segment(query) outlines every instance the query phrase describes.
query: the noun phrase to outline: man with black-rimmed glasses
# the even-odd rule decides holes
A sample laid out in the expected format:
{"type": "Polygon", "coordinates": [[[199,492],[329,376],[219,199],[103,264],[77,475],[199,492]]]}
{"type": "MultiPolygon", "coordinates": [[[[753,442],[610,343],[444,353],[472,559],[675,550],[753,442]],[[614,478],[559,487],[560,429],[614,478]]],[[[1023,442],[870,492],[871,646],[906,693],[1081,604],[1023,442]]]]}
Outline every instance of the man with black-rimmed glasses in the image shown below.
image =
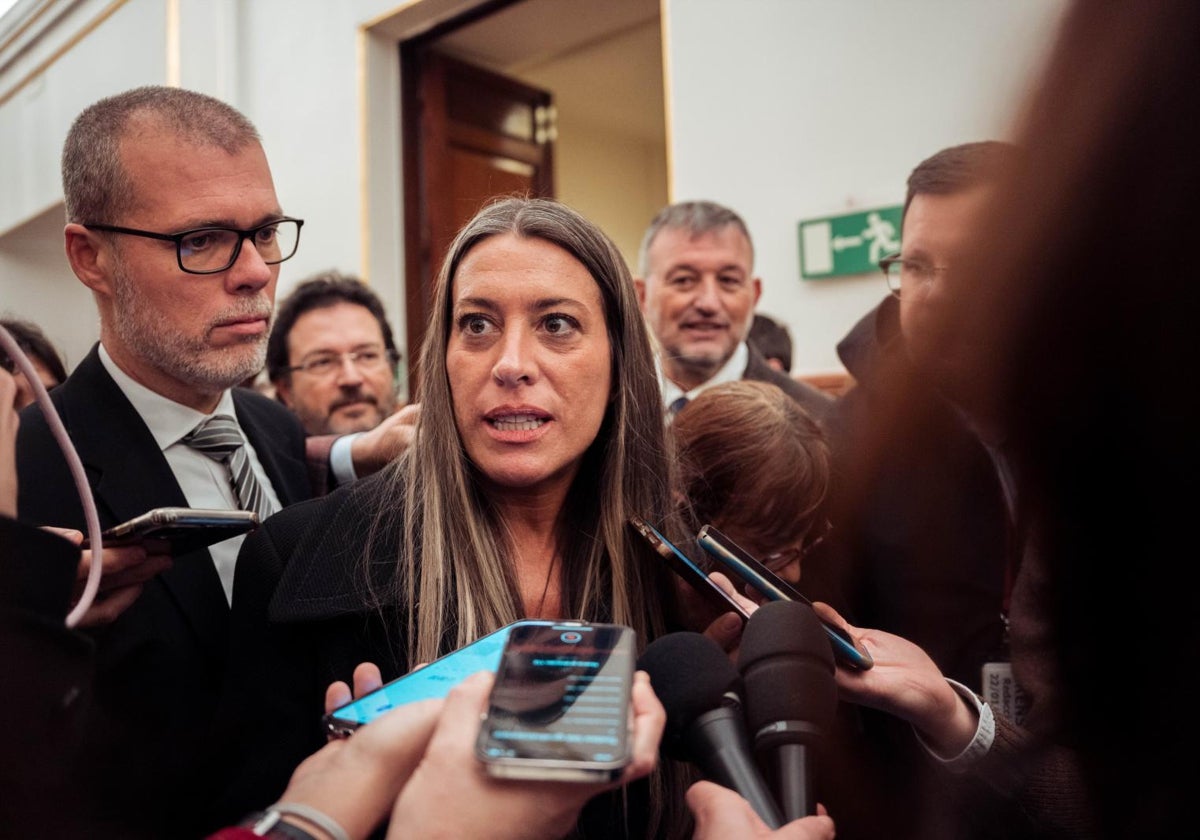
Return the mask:
{"type": "MultiPolygon", "coordinates": [[[[983,693],[987,674],[1007,660],[1006,618],[1008,587],[1015,575],[1013,546],[1017,544],[1014,491],[1003,435],[969,399],[971,388],[953,352],[943,307],[951,287],[971,285],[969,234],[986,214],[997,184],[1018,161],[1018,151],[1010,144],[986,140],[945,148],[920,162],[908,176],[899,251],[880,260],[882,302],[865,315],[836,347],[855,385],[838,400],[830,423],[835,467],[844,475],[862,454],[854,448],[875,418],[901,396],[921,423],[890,430],[887,445],[875,454],[874,484],[851,529],[835,527],[827,543],[852,622],[897,634],[919,645],[947,676],[971,692],[983,693]]],[[[862,760],[886,769],[887,784],[867,796],[878,800],[879,808],[852,814],[848,834],[902,838],[930,836],[940,810],[953,800],[945,795],[945,777],[932,771],[933,761],[894,717],[865,713],[862,760]]],[[[856,801],[864,792],[853,779],[846,786],[856,801]]]]}
{"type": "MultiPolygon", "coordinates": [[[[295,254],[303,222],[282,212],[257,131],[239,111],[211,97],[173,87],[143,87],[103,99],[81,112],[67,134],[62,161],[66,210],[65,249],[73,272],[93,293],[100,316],[100,341],[52,397],[83,464],[103,528],[164,506],[253,510],[262,517],[311,495],[301,425],[284,406],[237,385],[263,366],[280,264],[295,254]]],[[[200,761],[223,677],[233,576],[241,537],[172,558],[168,570],[148,578],[136,568],[108,570],[88,619],[98,651],[95,706],[83,734],[82,789],[95,792],[96,835],[186,837],[194,834],[206,780],[200,761]]],[[[39,409],[32,407],[22,414],[18,444],[19,516],[30,523],[83,528],[83,512],[68,468],[39,409]]]]}

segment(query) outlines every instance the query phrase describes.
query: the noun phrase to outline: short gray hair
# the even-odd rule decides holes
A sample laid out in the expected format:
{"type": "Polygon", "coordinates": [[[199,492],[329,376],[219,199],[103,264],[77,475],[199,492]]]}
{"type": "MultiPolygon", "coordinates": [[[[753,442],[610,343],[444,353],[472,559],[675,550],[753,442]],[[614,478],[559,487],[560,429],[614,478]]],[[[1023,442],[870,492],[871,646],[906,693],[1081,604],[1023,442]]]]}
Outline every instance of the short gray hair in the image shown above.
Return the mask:
{"type": "Polygon", "coordinates": [[[211,145],[233,154],[250,144],[260,142],[260,136],[251,122],[232,106],[207,95],[183,89],[161,86],[144,86],[102,99],[86,108],[74,121],[65,140],[62,158],[62,175],[67,222],[110,222],[133,205],[135,198],[131,181],[121,162],[120,145],[135,120],[146,120],[199,145],[211,145]]]}
{"type": "Polygon", "coordinates": [[[735,226],[744,236],[751,250],[751,264],[753,264],[753,242],[744,220],[733,210],[711,201],[690,201],[674,203],[665,207],[654,217],[645,233],[639,250],[638,263],[640,276],[645,277],[649,269],[648,252],[658,234],[666,228],[687,230],[693,238],[723,229],[731,225],[735,226]]]}

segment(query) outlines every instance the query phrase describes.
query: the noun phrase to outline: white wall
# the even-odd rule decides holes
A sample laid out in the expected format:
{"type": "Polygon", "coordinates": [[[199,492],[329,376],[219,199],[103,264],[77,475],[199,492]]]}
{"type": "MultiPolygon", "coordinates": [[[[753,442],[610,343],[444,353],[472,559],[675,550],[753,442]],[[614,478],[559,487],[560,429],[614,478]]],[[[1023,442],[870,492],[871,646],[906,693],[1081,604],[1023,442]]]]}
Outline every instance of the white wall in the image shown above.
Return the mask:
{"type": "Polygon", "coordinates": [[[81,360],[99,336],[99,323],[91,292],[79,282],[70,269],[63,252],[63,209],[61,202],[0,239],[0,316],[31,320],[41,327],[63,356],[68,371],[81,360]]]}
{"type": "Polygon", "coordinates": [[[723,202],[743,215],[753,235],[764,291],[758,309],[788,322],[794,339],[793,373],[841,370],[834,346],[855,321],[886,295],[881,275],[806,282],[800,279],[797,221],[862,208],[903,203],[906,176],[919,161],[944,147],[968,141],[1004,138],[1029,82],[1041,66],[1066,0],[813,0],[663,0],[668,48],[669,152],[674,200],[707,199],[723,202]]]}
{"type": "MultiPolygon", "coordinates": [[[[815,282],[799,280],[796,221],[857,206],[898,203],[907,173],[921,158],[946,145],[1003,134],[1026,80],[1041,58],[1064,0],[664,0],[672,199],[713,198],[743,212],[754,234],[766,290],[759,308],[789,321],[795,338],[797,371],[838,369],[833,346],[850,325],[882,296],[881,281],[871,277],[815,282]]],[[[367,274],[397,327],[402,327],[397,39],[479,0],[344,0],[128,0],[73,46],[67,43],[112,5],[106,0],[56,0],[43,20],[52,31],[19,50],[0,50],[0,307],[40,322],[74,361],[95,336],[91,301],[70,283],[52,211],[60,202],[58,156],[70,120],[99,97],[140,84],[173,82],[219,96],[244,111],[260,128],[284,209],[306,219],[300,251],[281,271],[281,294],[310,272],[330,267],[367,274]],[[179,8],[179,27],[168,26],[170,9],[179,8]],[[365,23],[392,17],[364,34],[365,23]]],[[[607,225],[624,245],[637,237],[642,220],[607,225]]],[[[648,159],[646,179],[662,182],[659,163],[648,159]]]]}
{"type": "Polygon", "coordinates": [[[579,209],[610,236],[635,274],[637,254],[644,228],[666,201],[665,157],[662,146],[632,135],[614,131],[609,127],[573,123],[567,114],[560,111],[558,142],[555,153],[557,197],[563,202],[579,209]]]}
{"type": "MultiPolygon", "coordinates": [[[[356,0],[338,3],[255,0],[127,0],[106,18],[110,0],[60,1],[0,58],[0,131],[0,311],[38,322],[74,365],[99,334],[91,295],[74,279],[62,253],[62,219],[59,156],[69,124],[83,108],[102,97],[143,84],[176,84],[217,96],[242,110],[259,128],[284,210],[306,219],[299,254],[280,270],[280,295],[308,273],[331,267],[363,273],[362,207],[359,25],[397,5],[386,0],[356,0]],[[168,17],[171,8],[178,8],[178,26],[168,17]]],[[[380,288],[394,324],[403,324],[398,273],[380,288]]],[[[384,183],[399,173],[398,141],[392,144],[397,171],[375,174],[384,183]]],[[[7,17],[0,32],[9,33],[17,21],[7,17]]],[[[393,74],[399,62],[391,43],[393,74]]],[[[386,265],[398,266],[395,253],[386,265]]],[[[393,215],[390,230],[399,230],[393,215]]]]}
{"type": "Polygon", "coordinates": [[[165,3],[135,0],[120,7],[71,48],[50,61],[72,34],[77,34],[102,17],[108,3],[88,0],[78,4],[58,3],[63,10],[50,35],[34,40],[5,64],[0,79],[0,93],[9,96],[0,106],[0,313],[37,322],[65,356],[69,368],[78,362],[99,336],[98,321],[91,295],[74,276],[63,253],[60,159],[63,140],[73,119],[84,107],[102,97],[141,84],[166,81],[165,3]],[[49,64],[38,76],[30,75],[47,60],[49,64]]]}

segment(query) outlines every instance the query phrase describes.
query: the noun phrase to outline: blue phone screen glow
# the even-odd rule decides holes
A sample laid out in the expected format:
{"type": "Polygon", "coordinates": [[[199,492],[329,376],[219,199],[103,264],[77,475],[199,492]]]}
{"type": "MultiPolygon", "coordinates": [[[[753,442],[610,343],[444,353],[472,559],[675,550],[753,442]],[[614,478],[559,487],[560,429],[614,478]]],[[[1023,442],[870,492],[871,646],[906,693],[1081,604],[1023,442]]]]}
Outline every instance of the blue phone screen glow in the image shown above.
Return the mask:
{"type": "MultiPolygon", "coordinates": [[[[453,687],[472,674],[481,671],[495,672],[509,633],[514,625],[508,625],[397,679],[388,683],[381,688],[336,710],[331,717],[363,725],[392,709],[409,703],[427,699],[437,699],[445,697],[453,687]]],[[[523,623],[544,623],[540,622],[518,622],[523,623]]]]}

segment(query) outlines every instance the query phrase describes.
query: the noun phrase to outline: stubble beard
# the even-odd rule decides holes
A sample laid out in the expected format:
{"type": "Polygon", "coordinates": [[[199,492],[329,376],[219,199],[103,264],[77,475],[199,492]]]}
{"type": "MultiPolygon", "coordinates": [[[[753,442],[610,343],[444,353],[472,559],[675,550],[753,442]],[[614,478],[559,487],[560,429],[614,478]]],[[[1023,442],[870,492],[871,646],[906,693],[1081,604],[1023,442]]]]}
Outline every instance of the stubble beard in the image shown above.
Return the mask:
{"type": "Polygon", "coordinates": [[[247,336],[238,344],[220,348],[212,348],[207,341],[215,322],[235,317],[260,313],[264,308],[263,301],[257,297],[240,300],[237,305],[221,312],[197,335],[164,331],[158,318],[129,280],[124,267],[118,263],[114,273],[115,307],[114,330],[122,343],[134,354],[178,381],[206,391],[221,391],[239,384],[262,369],[265,361],[268,330],[257,336],[247,336]]]}
{"type": "Polygon", "coordinates": [[[690,352],[680,347],[663,346],[664,364],[669,374],[675,372],[671,379],[679,378],[701,382],[707,382],[721,369],[732,355],[732,349],[727,357],[718,352],[690,352]]]}

